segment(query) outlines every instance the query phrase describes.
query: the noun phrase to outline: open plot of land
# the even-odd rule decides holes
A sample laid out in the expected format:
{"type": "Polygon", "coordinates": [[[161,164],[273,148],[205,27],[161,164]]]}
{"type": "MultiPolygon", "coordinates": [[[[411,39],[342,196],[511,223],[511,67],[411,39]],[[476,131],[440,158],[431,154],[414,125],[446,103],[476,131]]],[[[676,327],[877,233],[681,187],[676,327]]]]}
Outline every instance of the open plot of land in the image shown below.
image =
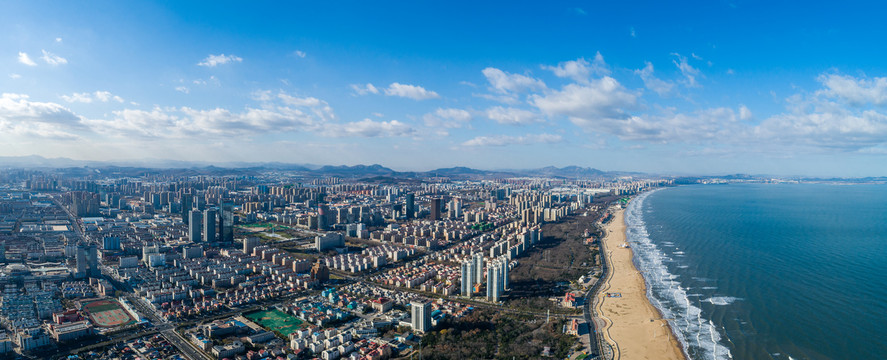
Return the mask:
{"type": "Polygon", "coordinates": [[[518,301],[522,303],[513,305],[523,307],[548,307],[547,297],[564,295],[565,286],[558,286],[576,280],[581,276],[586,274],[595,264],[595,252],[591,251],[585,241],[584,233],[586,229],[590,231],[595,231],[594,223],[599,215],[590,212],[588,216],[576,215],[571,216],[557,223],[544,224],[542,228],[543,237],[539,244],[529,251],[526,257],[519,258],[519,265],[510,272],[510,286],[512,290],[508,293],[509,302],[518,301]]]}
{"type": "Polygon", "coordinates": [[[563,332],[564,320],[557,319],[547,322],[543,319],[508,314],[491,310],[479,309],[466,316],[458,319],[446,317],[435,330],[430,332],[422,339],[421,356],[426,359],[540,359],[545,347],[549,347],[553,358],[564,359],[577,341],[576,337],[563,332]]]}
{"type": "Polygon", "coordinates": [[[83,305],[83,307],[89,315],[90,320],[97,326],[100,327],[109,328],[129,324],[136,321],[124,310],[120,304],[112,300],[96,300],[83,305]]]}
{"type": "Polygon", "coordinates": [[[294,332],[302,326],[303,322],[297,318],[276,309],[269,309],[271,310],[260,311],[248,314],[244,314],[245,317],[268,329],[279,333],[285,337],[294,332]]]}

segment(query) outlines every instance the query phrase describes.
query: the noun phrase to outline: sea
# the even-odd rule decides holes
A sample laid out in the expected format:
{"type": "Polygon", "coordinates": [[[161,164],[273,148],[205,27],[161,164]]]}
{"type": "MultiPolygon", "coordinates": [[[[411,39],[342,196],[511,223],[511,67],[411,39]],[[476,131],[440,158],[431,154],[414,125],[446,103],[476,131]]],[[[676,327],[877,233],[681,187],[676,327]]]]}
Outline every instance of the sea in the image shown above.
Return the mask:
{"type": "Polygon", "coordinates": [[[646,192],[634,198],[626,209],[627,236],[634,253],[634,264],[641,270],[647,284],[647,296],[668,321],[690,359],[887,359],[887,185],[775,184],[730,184],[677,186],[646,192]]]}

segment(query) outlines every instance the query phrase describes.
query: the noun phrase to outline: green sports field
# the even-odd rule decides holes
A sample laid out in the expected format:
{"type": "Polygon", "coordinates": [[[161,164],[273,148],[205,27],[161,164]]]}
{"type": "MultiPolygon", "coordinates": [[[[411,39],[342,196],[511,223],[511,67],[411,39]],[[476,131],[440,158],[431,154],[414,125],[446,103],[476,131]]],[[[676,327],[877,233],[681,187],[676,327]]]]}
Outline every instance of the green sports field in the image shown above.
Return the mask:
{"type": "Polygon", "coordinates": [[[287,337],[301,327],[304,322],[297,318],[276,309],[269,310],[246,314],[243,316],[257,323],[267,329],[278,332],[282,335],[287,337]]]}
{"type": "Polygon", "coordinates": [[[97,327],[109,328],[129,324],[136,321],[124,310],[120,304],[112,300],[98,300],[83,305],[84,310],[88,313],[90,319],[97,327]]]}

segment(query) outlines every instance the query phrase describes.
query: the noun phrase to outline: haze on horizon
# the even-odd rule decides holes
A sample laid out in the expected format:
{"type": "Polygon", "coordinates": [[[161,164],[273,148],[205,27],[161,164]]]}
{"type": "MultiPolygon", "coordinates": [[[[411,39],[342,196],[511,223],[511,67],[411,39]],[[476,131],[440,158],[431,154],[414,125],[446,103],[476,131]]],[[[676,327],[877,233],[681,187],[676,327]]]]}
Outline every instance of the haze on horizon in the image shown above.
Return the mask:
{"type": "Polygon", "coordinates": [[[585,2],[475,4],[463,2],[432,4],[403,3],[386,9],[362,2],[303,4],[254,3],[249,7],[150,2],[141,3],[12,1],[0,4],[0,142],[0,156],[36,155],[87,160],[165,159],[216,162],[246,161],[327,164],[381,164],[401,171],[456,166],[491,169],[576,165],[611,170],[680,173],[756,173],[822,176],[887,176],[887,72],[881,40],[887,32],[881,3],[806,3],[802,6],[739,1],[699,2],[679,8],[658,2],[592,4],[585,2]]]}

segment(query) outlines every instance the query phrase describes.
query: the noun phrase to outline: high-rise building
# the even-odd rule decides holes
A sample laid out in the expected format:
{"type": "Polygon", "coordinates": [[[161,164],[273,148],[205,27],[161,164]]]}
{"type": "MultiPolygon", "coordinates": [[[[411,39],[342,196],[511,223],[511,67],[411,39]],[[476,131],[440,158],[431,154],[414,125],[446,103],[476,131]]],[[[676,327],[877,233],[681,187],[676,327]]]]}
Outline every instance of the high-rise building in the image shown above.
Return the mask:
{"type": "Polygon", "coordinates": [[[190,193],[182,194],[182,201],[181,199],[182,206],[181,211],[183,222],[188,226],[190,218],[190,213],[193,209],[193,197],[190,193]]]}
{"type": "Polygon", "coordinates": [[[211,209],[204,210],[203,223],[203,236],[204,242],[215,242],[216,236],[216,211],[211,209]]]}
{"type": "Polygon", "coordinates": [[[501,259],[501,265],[502,265],[501,269],[502,275],[502,290],[504,291],[508,289],[509,289],[509,262],[506,256],[501,259]]]}
{"type": "Polygon", "coordinates": [[[484,280],[484,258],[482,252],[478,252],[473,255],[473,258],[475,271],[474,284],[483,284],[484,280]]]}
{"type": "Polygon", "coordinates": [[[476,269],[473,260],[467,260],[462,262],[461,267],[461,295],[470,297],[472,295],[475,282],[476,274],[476,269]]]}
{"type": "Polygon", "coordinates": [[[247,255],[251,255],[253,251],[253,249],[261,244],[261,242],[259,238],[253,237],[248,237],[243,240],[243,252],[247,255]]]}
{"type": "Polygon", "coordinates": [[[454,198],[452,202],[453,207],[452,211],[453,213],[453,217],[456,218],[462,217],[462,199],[458,198],[454,198]]]}
{"type": "Polygon", "coordinates": [[[162,208],[161,195],[160,193],[152,193],[151,195],[150,202],[154,209],[158,209],[162,208]]]}
{"type": "Polygon", "coordinates": [[[101,274],[98,265],[98,250],[96,244],[84,245],[77,245],[76,252],[76,271],[74,275],[76,278],[97,277],[101,274]]]}
{"type": "Polygon", "coordinates": [[[396,221],[397,217],[402,213],[402,205],[400,204],[394,204],[392,208],[391,217],[391,221],[396,221]]]}
{"type": "Polygon", "coordinates": [[[193,210],[197,210],[201,211],[205,210],[206,206],[206,201],[205,197],[201,194],[202,195],[195,195],[193,200],[193,210]]]}
{"type": "Polygon", "coordinates": [[[83,278],[87,277],[88,273],[88,258],[86,247],[82,245],[78,245],[76,249],[76,259],[75,257],[76,265],[75,278],[83,278]]]}
{"type": "Polygon", "coordinates": [[[219,230],[220,242],[227,243],[233,243],[234,239],[234,218],[233,203],[223,203],[220,208],[220,213],[219,215],[220,219],[219,230]]]}
{"type": "Polygon", "coordinates": [[[503,290],[504,282],[502,268],[498,260],[489,261],[487,268],[487,300],[497,302],[500,300],[503,290]]]}
{"type": "Polygon", "coordinates": [[[192,242],[199,242],[201,239],[201,229],[202,223],[201,212],[197,210],[191,210],[189,213],[189,237],[192,242]]]}
{"type": "Polygon", "coordinates": [[[328,215],[328,209],[326,205],[319,205],[318,208],[317,220],[318,224],[318,230],[326,230],[329,228],[328,215]]]}
{"type": "Polygon", "coordinates": [[[405,210],[407,219],[412,219],[415,215],[415,195],[412,193],[407,193],[405,197],[406,199],[406,208],[405,210]]]}
{"type": "Polygon", "coordinates": [[[87,255],[87,259],[89,270],[88,272],[90,277],[101,277],[101,271],[98,265],[98,250],[96,244],[91,244],[86,247],[87,255]]]}
{"type": "Polygon", "coordinates": [[[441,218],[440,212],[441,210],[441,199],[439,198],[433,198],[432,200],[431,198],[430,211],[430,219],[433,220],[440,220],[441,218]]]}
{"type": "Polygon", "coordinates": [[[417,300],[411,302],[411,323],[412,327],[415,331],[426,332],[431,329],[431,303],[417,300]]]}

